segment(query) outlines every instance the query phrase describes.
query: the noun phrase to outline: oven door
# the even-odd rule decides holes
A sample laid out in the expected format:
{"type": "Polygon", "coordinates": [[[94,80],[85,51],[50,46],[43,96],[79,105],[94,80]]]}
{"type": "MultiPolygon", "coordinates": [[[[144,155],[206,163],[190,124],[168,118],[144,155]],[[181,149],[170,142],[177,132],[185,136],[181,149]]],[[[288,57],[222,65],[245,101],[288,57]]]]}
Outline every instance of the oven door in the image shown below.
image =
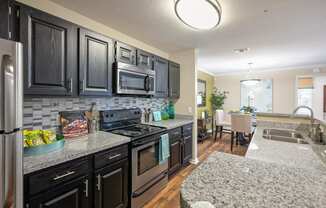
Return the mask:
{"type": "Polygon", "coordinates": [[[143,73],[136,71],[132,71],[121,69],[117,69],[117,93],[120,94],[134,94],[151,95],[155,93],[155,74],[151,74],[143,73]]]}
{"type": "Polygon", "coordinates": [[[168,161],[164,162],[160,164],[159,161],[159,142],[160,136],[154,136],[157,138],[153,138],[152,141],[139,145],[138,147],[136,143],[133,144],[132,153],[132,191],[135,191],[143,186],[159,177],[168,170],[168,161]]]}

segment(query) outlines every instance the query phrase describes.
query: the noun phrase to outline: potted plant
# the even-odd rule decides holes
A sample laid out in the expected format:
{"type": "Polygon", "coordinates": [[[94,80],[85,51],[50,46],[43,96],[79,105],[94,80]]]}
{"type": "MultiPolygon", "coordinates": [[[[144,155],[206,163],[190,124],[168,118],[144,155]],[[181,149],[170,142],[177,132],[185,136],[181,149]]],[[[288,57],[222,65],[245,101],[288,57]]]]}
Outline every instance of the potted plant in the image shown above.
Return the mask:
{"type": "Polygon", "coordinates": [[[222,91],[214,87],[213,92],[211,96],[210,101],[212,105],[212,108],[213,112],[214,112],[219,109],[223,109],[224,102],[227,97],[227,94],[230,93],[226,91],[222,91]]]}
{"type": "Polygon", "coordinates": [[[223,109],[224,102],[227,97],[227,94],[229,94],[229,92],[220,90],[214,87],[213,92],[211,95],[210,101],[212,106],[212,114],[213,118],[212,123],[214,126],[215,111],[219,109],[223,109]]]}

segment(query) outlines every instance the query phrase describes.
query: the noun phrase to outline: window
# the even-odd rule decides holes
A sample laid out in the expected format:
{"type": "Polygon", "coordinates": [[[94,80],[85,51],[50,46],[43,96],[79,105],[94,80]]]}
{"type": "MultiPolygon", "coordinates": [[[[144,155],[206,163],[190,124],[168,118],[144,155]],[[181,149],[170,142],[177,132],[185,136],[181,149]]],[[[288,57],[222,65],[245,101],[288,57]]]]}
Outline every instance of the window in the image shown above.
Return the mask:
{"type": "Polygon", "coordinates": [[[272,112],[273,95],[272,90],[272,80],[251,79],[249,80],[243,80],[240,82],[241,94],[241,100],[240,107],[250,107],[254,108],[257,112],[272,112]]]}
{"type": "MultiPolygon", "coordinates": [[[[297,80],[297,106],[301,106],[301,105],[310,107],[311,108],[312,108],[313,86],[313,78],[311,77],[298,77],[297,80]]],[[[307,109],[299,109],[298,114],[309,115],[310,115],[310,111],[307,109]]]]}

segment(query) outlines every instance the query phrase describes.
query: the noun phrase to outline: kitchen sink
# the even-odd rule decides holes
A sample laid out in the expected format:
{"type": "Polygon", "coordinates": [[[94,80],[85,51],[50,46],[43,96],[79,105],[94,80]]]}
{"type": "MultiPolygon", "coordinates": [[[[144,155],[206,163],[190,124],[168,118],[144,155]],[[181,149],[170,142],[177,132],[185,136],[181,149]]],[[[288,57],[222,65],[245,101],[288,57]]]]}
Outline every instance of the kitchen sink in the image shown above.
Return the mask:
{"type": "Polygon", "coordinates": [[[263,134],[263,138],[276,141],[280,141],[285,142],[303,144],[309,144],[303,137],[299,132],[293,130],[289,130],[271,129],[264,129],[263,134]]]}

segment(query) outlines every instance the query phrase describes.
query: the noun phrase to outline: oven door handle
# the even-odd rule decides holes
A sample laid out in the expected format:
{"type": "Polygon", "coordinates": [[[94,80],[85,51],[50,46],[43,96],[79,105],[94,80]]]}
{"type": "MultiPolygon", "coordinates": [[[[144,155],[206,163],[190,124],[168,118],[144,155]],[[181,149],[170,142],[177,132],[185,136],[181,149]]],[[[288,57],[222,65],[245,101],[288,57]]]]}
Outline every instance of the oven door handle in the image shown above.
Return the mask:
{"type": "Polygon", "coordinates": [[[156,137],[149,140],[141,141],[136,141],[132,142],[132,147],[137,147],[141,146],[141,148],[146,148],[144,147],[150,146],[156,143],[157,142],[159,142],[160,138],[161,137],[156,137]]]}
{"type": "Polygon", "coordinates": [[[140,196],[150,189],[158,183],[165,177],[166,177],[167,173],[167,171],[166,171],[157,178],[154,180],[153,180],[151,184],[143,188],[141,188],[138,190],[132,193],[132,197],[135,198],[140,196]]]}

